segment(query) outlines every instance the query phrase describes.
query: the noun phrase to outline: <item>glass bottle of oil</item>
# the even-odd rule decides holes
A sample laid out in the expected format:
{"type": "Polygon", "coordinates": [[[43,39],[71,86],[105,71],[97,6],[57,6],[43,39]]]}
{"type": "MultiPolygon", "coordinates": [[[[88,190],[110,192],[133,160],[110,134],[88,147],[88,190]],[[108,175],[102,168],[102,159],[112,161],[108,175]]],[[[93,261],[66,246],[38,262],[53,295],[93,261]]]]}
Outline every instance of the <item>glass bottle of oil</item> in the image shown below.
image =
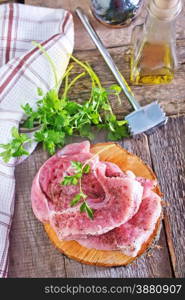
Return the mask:
{"type": "Polygon", "coordinates": [[[132,83],[137,85],[154,84],[168,84],[174,77],[174,71],[177,66],[176,47],[176,37],[175,22],[177,15],[181,12],[182,6],[181,0],[150,0],[148,7],[148,14],[144,24],[135,26],[132,34],[132,38],[131,42],[132,46],[131,59],[131,70],[130,79],[132,83]]]}

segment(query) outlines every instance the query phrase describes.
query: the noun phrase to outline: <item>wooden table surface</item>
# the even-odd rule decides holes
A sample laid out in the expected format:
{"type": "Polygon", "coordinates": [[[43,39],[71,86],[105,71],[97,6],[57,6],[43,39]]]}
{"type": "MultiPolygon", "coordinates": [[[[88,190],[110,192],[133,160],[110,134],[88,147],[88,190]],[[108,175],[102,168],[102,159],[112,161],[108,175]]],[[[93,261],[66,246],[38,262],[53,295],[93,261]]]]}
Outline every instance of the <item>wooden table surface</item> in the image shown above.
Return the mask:
{"type": "MultiPolygon", "coordinates": [[[[119,143],[127,149],[139,156],[152,167],[156,174],[165,200],[169,204],[164,209],[164,216],[160,238],[158,244],[151,253],[145,255],[129,266],[116,268],[102,268],[94,266],[88,266],[69,259],[56,250],[47,238],[42,225],[35,217],[31,209],[30,192],[32,181],[38,169],[48,157],[39,145],[33,154],[23,163],[16,168],[16,204],[11,231],[9,277],[116,277],[122,278],[131,277],[185,277],[185,271],[185,167],[185,40],[185,8],[177,22],[177,48],[179,59],[179,68],[176,72],[175,78],[171,84],[163,86],[152,86],[144,87],[133,86],[132,88],[139,101],[143,106],[157,98],[169,116],[167,125],[157,129],[149,136],[142,134],[133,138],[125,139],[119,143]]],[[[127,28],[117,29],[109,29],[94,20],[90,13],[88,0],[58,0],[54,1],[48,0],[26,0],[25,4],[65,8],[74,10],[77,5],[85,8],[100,36],[108,48],[120,70],[129,82],[129,48],[130,36],[132,29],[135,24],[143,22],[146,12],[145,8],[135,22],[127,28]]],[[[78,58],[88,61],[94,68],[102,80],[103,84],[107,86],[115,82],[115,81],[100,55],[92,43],[79,22],[75,17],[75,54],[78,58]]],[[[123,97],[122,105],[116,105],[112,98],[112,105],[115,113],[120,117],[132,110],[123,97]]],[[[89,83],[85,81],[71,96],[75,99],[80,95],[85,98],[89,89],[89,83]]],[[[99,134],[95,141],[106,141],[105,136],[99,134]]]]}

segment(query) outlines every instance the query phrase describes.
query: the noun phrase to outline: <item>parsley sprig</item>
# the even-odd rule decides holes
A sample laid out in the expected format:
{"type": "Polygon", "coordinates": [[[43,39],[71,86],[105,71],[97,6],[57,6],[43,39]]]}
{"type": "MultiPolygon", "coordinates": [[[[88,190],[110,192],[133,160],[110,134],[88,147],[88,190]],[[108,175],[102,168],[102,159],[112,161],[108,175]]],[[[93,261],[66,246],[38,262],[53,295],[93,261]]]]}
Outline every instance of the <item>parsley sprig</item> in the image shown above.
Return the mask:
{"type": "Polygon", "coordinates": [[[31,128],[36,124],[41,126],[40,130],[35,133],[34,137],[37,142],[42,142],[46,150],[51,154],[55,153],[56,147],[60,147],[66,144],[68,137],[73,135],[78,136],[85,137],[91,140],[95,139],[92,130],[95,126],[98,130],[102,129],[106,129],[108,133],[108,140],[118,140],[124,137],[128,136],[127,123],[125,120],[120,121],[116,119],[109,102],[109,95],[113,94],[118,97],[121,90],[120,86],[114,85],[107,89],[103,88],[97,75],[88,63],[84,63],[72,56],[72,59],[85,70],[70,81],[69,78],[74,65],[70,64],[63,78],[64,86],[63,92],[61,96],[59,96],[57,90],[51,90],[37,102],[37,111],[33,111],[29,104],[22,106],[23,109],[28,118],[24,124],[24,127],[31,128]],[[87,72],[90,77],[92,84],[90,98],[82,104],[70,100],[68,96],[69,92],[79,79],[81,79],[87,72]]]}
{"type": "Polygon", "coordinates": [[[82,188],[82,178],[84,174],[88,174],[91,170],[90,164],[89,163],[93,160],[95,156],[97,156],[106,150],[107,150],[115,145],[114,144],[110,144],[99,151],[83,164],[81,162],[77,161],[71,161],[71,166],[74,170],[74,174],[69,176],[65,176],[61,182],[61,185],[67,185],[65,186],[72,185],[79,185],[79,193],[74,196],[70,203],[71,207],[76,206],[74,205],[78,204],[82,199],[83,201],[80,207],[80,212],[86,212],[90,219],[93,219],[94,215],[94,211],[93,210],[88,204],[86,201],[87,197],[88,197],[85,193],[82,188]]]}
{"type": "Polygon", "coordinates": [[[7,144],[0,144],[0,147],[4,149],[4,151],[0,153],[0,157],[2,157],[4,161],[4,162],[8,162],[12,157],[18,157],[23,155],[27,155],[29,154],[24,147],[25,144],[31,142],[31,139],[25,134],[19,134],[18,129],[14,127],[13,127],[11,131],[11,133],[13,138],[11,142],[7,144]]]}
{"type": "Polygon", "coordinates": [[[24,128],[32,129],[36,126],[37,130],[34,134],[32,140],[25,134],[19,134],[15,135],[16,128],[12,128],[12,140],[7,144],[1,144],[0,147],[4,149],[0,154],[7,163],[12,156],[18,156],[16,157],[29,154],[24,147],[25,143],[33,141],[40,142],[43,144],[44,149],[48,151],[51,155],[55,153],[56,149],[63,146],[67,143],[69,137],[73,135],[87,138],[90,140],[94,140],[93,128],[99,130],[104,129],[108,131],[108,140],[119,140],[129,135],[127,127],[127,121],[123,120],[117,120],[115,115],[112,110],[109,100],[109,95],[115,95],[120,103],[120,96],[121,88],[117,85],[113,85],[106,89],[102,86],[99,78],[92,68],[88,63],[83,62],[72,56],[71,57],[72,62],[68,67],[62,79],[63,85],[62,94],[58,95],[58,88],[61,82],[58,80],[54,64],[51,59],[41,45],[35,43],[43,52],[48,60],[54,73],[55,81],[55,87],[44,94],[42,89],[38,88],[37,92],[40,99],[36,102],[37,106],[36,111],[28,104],[21,106],[27,118],[23,125],[24,128]],[[72,88],[75,88],[75,84],[86,75],[90,76],[91,84],[90,98],[82,103],[71,101],[68,95],[72,88]],[[82,69],[81,73],[72,78],[72,71],[74,67],[74,64],[78,64],[82,69]]]}
{"type": "Polygon", "coordinates": [[[74,175],[69,176],[65,176],[62,182],[60,183],[63,185],[75,185],[79,184],[79,193],[74,196],[70,203],[71,207],[75,206],[77,204],[82,200],[83,200],[83,202],[80,207],[80,212],[86,212],[89,217],[89,218],[93,219],[93,211],[85,200],[86,200],[87,196],[84,192],[82,188],[82,176],[89,173],[91,168],[90,169],[90,165],[87,163],[82,164],[81,162],[77,161],[72,161],[71,164],[75,171],[74,175]]]}

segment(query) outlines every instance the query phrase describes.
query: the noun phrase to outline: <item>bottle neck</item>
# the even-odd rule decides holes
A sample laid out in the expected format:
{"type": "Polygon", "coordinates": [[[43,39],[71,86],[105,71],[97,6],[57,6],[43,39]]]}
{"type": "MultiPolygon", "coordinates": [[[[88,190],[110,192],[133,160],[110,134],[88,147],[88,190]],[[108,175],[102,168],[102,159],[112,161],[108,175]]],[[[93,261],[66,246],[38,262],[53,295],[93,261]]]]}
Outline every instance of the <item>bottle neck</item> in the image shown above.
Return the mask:
{"type": "Polygon", "coordinates": [[[150,13],[150,9],[144,25],[145,36],[148,42],[156,43],[169,42],[175,41],[176,37],[176,20],[175,18],[167,21],[166,20],[162,20],[150,13]]]}
{"type": "Polygon", "coordinates": [[[150,0],[148,7],[149,13],[155,17],[162,21],[171,21],[175,19],[180,13],[182,9],[182,1],[180,0],[150,0]]]}

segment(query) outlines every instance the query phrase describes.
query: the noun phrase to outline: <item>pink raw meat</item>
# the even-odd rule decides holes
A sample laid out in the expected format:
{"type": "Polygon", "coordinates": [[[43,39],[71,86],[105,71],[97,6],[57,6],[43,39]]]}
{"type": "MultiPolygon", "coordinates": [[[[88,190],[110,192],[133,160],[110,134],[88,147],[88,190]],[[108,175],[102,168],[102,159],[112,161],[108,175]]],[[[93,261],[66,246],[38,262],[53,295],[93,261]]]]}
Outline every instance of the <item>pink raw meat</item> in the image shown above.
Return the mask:
{"type": "MultiPolygon", "coordinates": [[[[79,206],[80,204],[75,207],[67,209],[62,212],[53,214],[50,221],[53,227],[57,233],[59,238],[62,239],[75,235],[90,235],[95,235],[107,232],[116,227],[117,227],[126,222],[135,214],[139,207],[142,198],[143,188],[139,182],[128,177],[123,178],[119,177],[106,177],[106,164],[98,163],[94,174],[98,181],[104,192],[104,197],[102,198],[102,193],[99,195],[103,201],[98,202],[88,197],[86,201],[87,201],[90,207],[94,209],[94,217],[92,221],[85,213],[80,213],[79,206]]],[[[84,188],[87,195],[89,191],[84,188]]],[[[97,192],[96,198],[99,197],[97,192]]]]}
{"type": "Polygon", "coordinates": [[[99,161],[98,156],[94,156],[93,160],[90,162],[91,170],[89,174],[85,175],[82,181],[83,190],[88,197],[86,200],[94,210],[94,218],[92,221],[85,213],[80,213],[79,208],[80,204],[74,207],[70,207],[70,201],[79,191],[79,186],[64,186],[60,184],[64,176],[73,174],[74,170],[71,167],[71,160],[75,160],[84,162],[93,157],[89,151],[90,147],[89,141],[77,144],[72,144],[64,148],[46,162],[41,168],[35,178],[32,188],[32,202],[33,210],[38,219],[44,222],[50,222],[60,239],[63,239],[71,236],[92,234],[93,235],[102,234],[128,221],[137,211],[141,202],[143,191],[142,185],[136,180],[134,175],[125,175],[115,164],[109,163],[104,163],[99,161]]]}
{"type": "Polygon", "coordinates": [[[119,227],[112,230],[102,235],[94,236],[87,236],[82,239],[77,240],[80,244],[88,248],[93,248],[101,250],[120,250],[126,255],[135,257],[138,253],[141,248],[142,244],[147,241],[150,236],[153,232],[156,224],[161,214],[161,200],[159,196],[154,192],[150,191],[150,196],[143,198],[142,202],[138,211],[133,218],[132,218],[127,222],[119,227]]]}
{"type": "MultiPolygon", "coordinates": [[[[71,160],[85,161],[87,159],[91,158],[92,154],[89,152],[90,148],[89,142],[84,142],[79,144],[73,144],[65,147],[55,155],[48,159],[39,170],[34,179],[32,186],[31,194],[32,206],[34,212],[37,218],[42,222],[49,222],[49,217],[51,210],[57,209],[57,206],[63,205],[65,207],[69,207],[69,201],[66,203],[59,201],[58,197],[61,191],[61,187],[58,183],[58,181],[61,181],[64,174],[69,168],[71,164],[71,160]],[[67,149],[69,149],[70,157],[67,157],[67,149]],[[73,152],[71,151],[73,147],[73,152]]],[[[78,187],[74,186],[74,193],[78,191],[78,187]]],[[[68,187],[64,187],[64,189],[68,190],[68,187]]],[[[94,160],[96,163],[96,156],[94,160]]],[[[73,188],[71,185],[70,189],[73,188]]]]}
{"type": "Polygon", "coordinates": [[[99,161],[99,157],[90,153],[90,145],[88,141],[81,143],[71,144],[65,147],[55,155],[45,162],[38,172],[33,182],[31,195],[33,211],[38,219],[42,222],[50,223],[60,240],[76,240],[81,244],[89,248],[94,248],[102,250],[121,250],[127,255],[132,256],[136,256],[141,248],[142,244],[148,239],[154,230],[158,219],[161,213],[161,200],[159,196],[152,191],[157,182],[135,176],[131,171],[124,172],[116,165],[112,163],[99,161]],[[80,206],[82,202],[71,208],[70,203],[73,198],[79,191],[79,185],[64,186],[60,183],[66,175],[73,175],[75,171],[71,165],[71,161],[79,161],[83,163],[88,162],[91,167],[89,174],[83,175],[82,186],[84,193],[88,196],[86,200],[91,208],[94,210],[94,217],[92,221],[85,212],[80,213],[80,206]]]}

